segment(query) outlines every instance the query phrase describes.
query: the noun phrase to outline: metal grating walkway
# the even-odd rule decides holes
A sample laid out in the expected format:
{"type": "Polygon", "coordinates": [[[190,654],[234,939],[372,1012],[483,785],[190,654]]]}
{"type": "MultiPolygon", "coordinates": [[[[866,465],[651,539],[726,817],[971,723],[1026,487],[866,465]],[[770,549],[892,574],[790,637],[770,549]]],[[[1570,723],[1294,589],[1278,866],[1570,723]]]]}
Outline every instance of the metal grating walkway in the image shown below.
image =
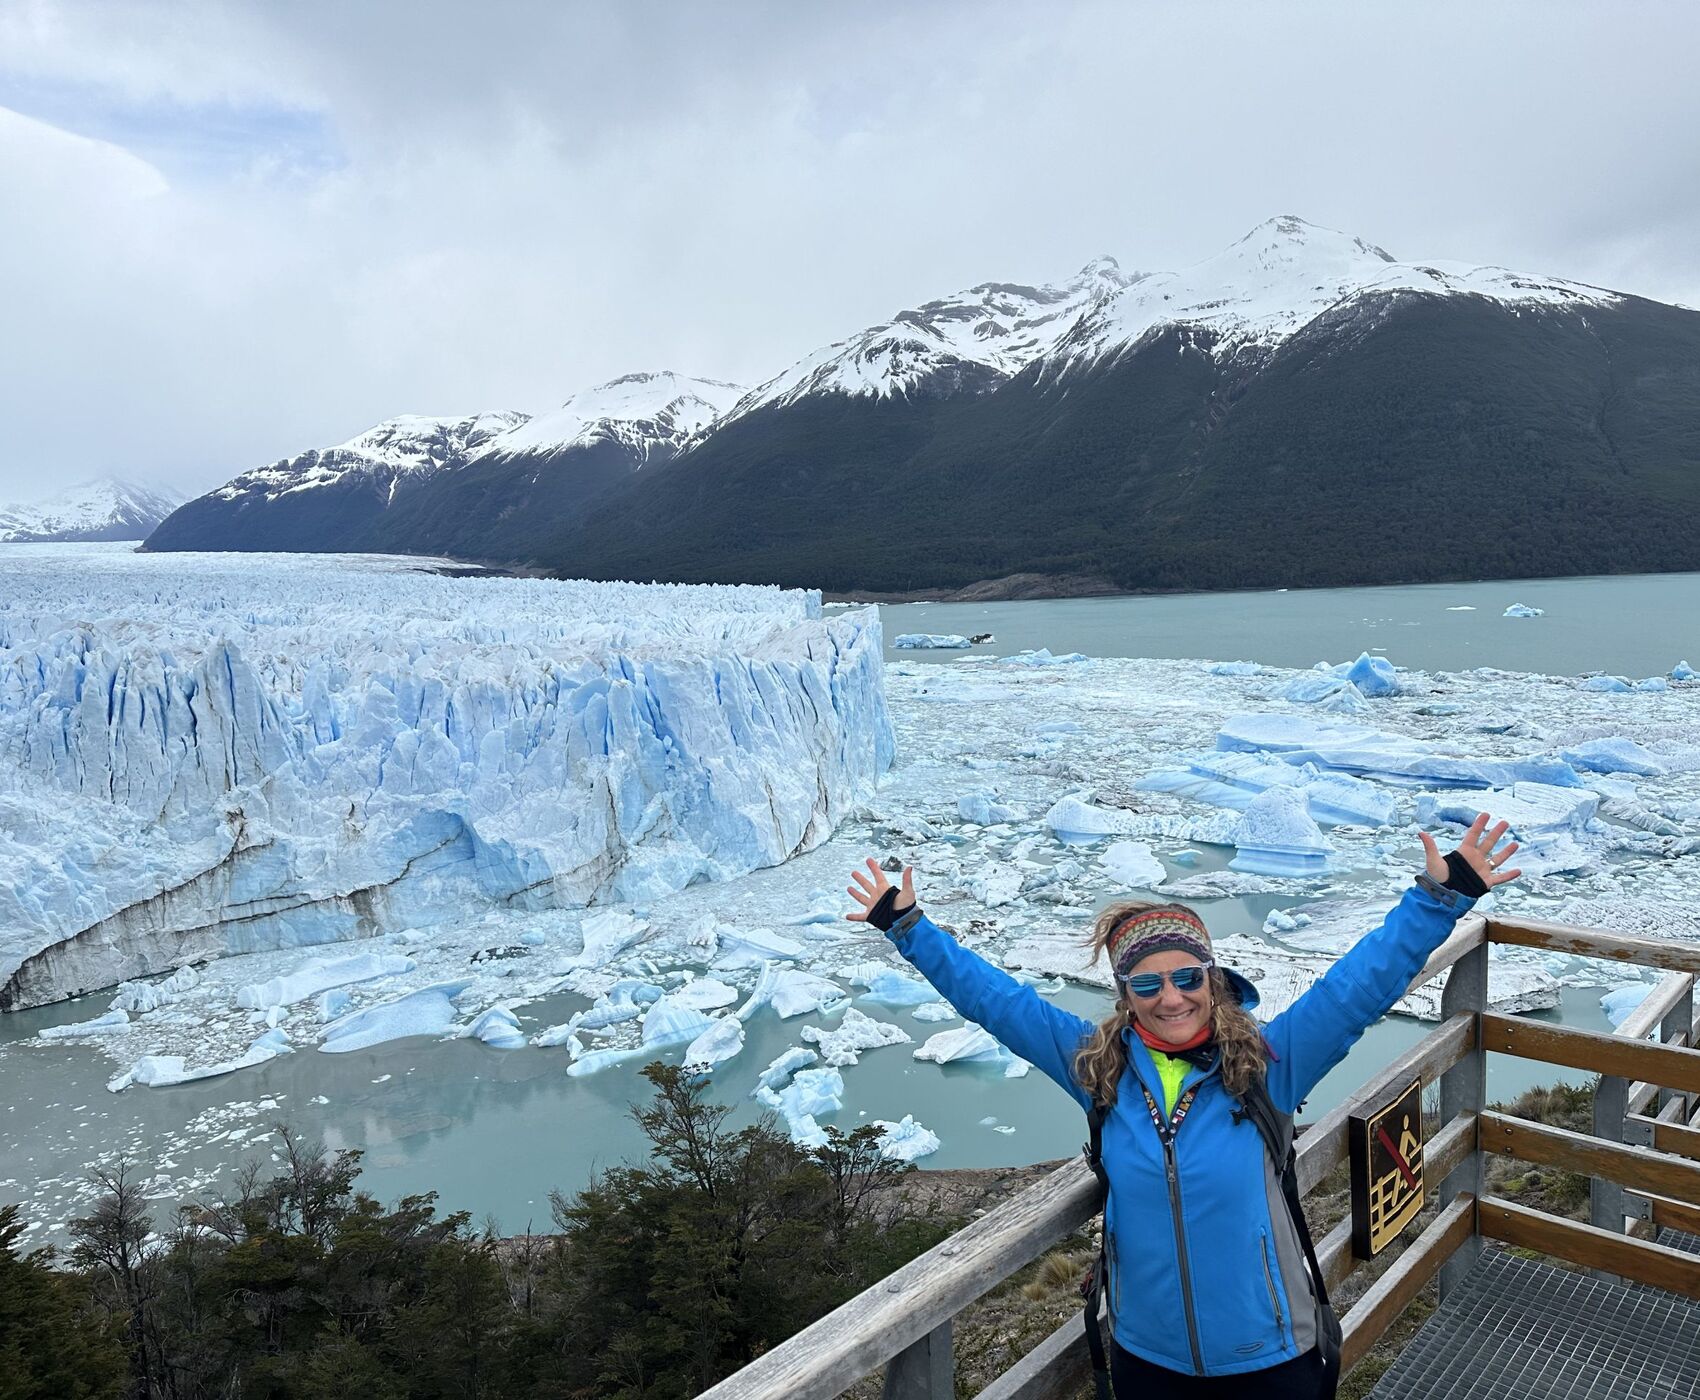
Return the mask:
{"type": "Polygon", "coordinates": [[[1662,1290],[1604,1280],[1490,1248],[1485,1250],[1460,1289],[1424,1326],[1372,1391],[1373,1400],[1693,1400],[1700,1395],[1700,1305],[1662,1290]]]}
{"type": "Polygon", "coordinates": [[[1689,1234],[1668,1227],[1660,1230],[1658,1237],[1658,1242],[1677,1249],[1691,1253],[1700,1254],[1700,1235],[1689,1234]]]}

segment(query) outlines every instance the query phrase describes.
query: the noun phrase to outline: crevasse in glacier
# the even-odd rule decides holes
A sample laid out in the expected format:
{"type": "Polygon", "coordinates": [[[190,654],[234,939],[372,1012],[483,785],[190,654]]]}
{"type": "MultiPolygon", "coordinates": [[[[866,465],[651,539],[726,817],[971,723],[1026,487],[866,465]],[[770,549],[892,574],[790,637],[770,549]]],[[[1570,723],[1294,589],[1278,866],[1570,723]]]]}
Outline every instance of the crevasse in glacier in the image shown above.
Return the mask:
{"type": "Polygon", "coordinates": [[[358,557],[158,556],[62,551],[5,560],[0,600],[0,1009],[34,1005],[225,953],[332,942],[433,923],[491,907],[540,908],[639,900],[776,863],[814,846],[871,793],[894,747],[882,689],[880,624],[873,608],[823,617],[818,594],[761,587],[693,587],[442,576],[358,557]]]}

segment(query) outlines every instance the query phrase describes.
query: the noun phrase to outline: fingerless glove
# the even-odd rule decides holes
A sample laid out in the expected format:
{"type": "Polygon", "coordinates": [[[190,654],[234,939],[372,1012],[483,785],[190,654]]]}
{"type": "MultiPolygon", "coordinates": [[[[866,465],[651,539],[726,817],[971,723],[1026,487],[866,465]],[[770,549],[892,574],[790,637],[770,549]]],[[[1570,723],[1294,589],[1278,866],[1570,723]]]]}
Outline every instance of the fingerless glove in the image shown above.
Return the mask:
{"type": "Polygon", "coordinates": [[[902,907],[898,908],[899,886],[889,886],[868,912],[866,921],[876,927],[883,933],[888,933],[894,924],[913,907],[913,902],[902,907]]]}
{"type": "Polygon", "coordinates": [[[1475,869],[1469,865],[1460,852],[1455,850],[1446,855],[1445,860],[1449,872],[1443,886],[1470,898],[1478,898],[1487,892],[1489,887],[1475,869]]]}

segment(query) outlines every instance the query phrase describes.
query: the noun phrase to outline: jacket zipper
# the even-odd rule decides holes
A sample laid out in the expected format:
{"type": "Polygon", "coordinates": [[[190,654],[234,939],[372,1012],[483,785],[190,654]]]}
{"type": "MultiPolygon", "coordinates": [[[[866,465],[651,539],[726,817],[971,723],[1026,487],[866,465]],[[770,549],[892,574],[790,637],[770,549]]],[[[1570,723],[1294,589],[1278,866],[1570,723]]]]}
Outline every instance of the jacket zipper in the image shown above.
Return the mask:
{"type": "Polygon", "coordinates": [[[1268,1239],[1266,1234],[1260,1237],[1264,1274],[1277,1325],[1278,1336],[1284,1348],[1286,1342],[1284,1316],[1273,1278],[1268,1255],[1268,1239]]]}
{"type": "Polygon", "coordinates": [[[1205,1373],[1193,1299],[1177,1163],[1172,1133],[1162,1134],[1171,1209],[1174,1222],[1181,1283],[1191,1351],[1195,1373],[1201,1375],[1205,1373]]]}

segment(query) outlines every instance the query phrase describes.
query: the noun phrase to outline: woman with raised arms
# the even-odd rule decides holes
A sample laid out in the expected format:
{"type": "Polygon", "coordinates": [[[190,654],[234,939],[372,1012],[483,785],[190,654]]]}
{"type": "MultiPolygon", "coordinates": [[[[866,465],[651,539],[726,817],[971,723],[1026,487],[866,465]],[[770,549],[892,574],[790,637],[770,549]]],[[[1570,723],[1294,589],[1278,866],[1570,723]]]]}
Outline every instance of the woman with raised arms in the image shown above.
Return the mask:
{"type": "Polygon", "coordinates": [[[1185,905],[1126,900],[1106,907],[1094,922],[1089,944],[1110,961],[1119,995],[1112,1015],[1096,1025],[1047,1002],[1035,990],[961,946],[918,907],[912,869],[894,887],[873,859],[852,875],[853,920],[872,923],[960,1013],[1040,1068],[1101,1121],[1101,1163],[1108,1187],[1104,1229],[1113,1386],[1121,1400],[1214,1396],[1251,1400],[1309,1400],[1334,1393],[1338,1351],[1306,1261],[1307,1248],[1282,1194],[1281,1173],[1250,1110],[1259,1100],[1286,1120],[1368,1027],[1385,1014],[1478,896],[1520,875],[1502,867],[1517,848],[1483,813],[1445,858],[1425,832],[1426,868],[1379,927],[1365,935],[1289,1008],[1260,1029],[1249,1013],[1258,996],[1249,980],[1215,962],[1204,921],[1185,905]]]}

